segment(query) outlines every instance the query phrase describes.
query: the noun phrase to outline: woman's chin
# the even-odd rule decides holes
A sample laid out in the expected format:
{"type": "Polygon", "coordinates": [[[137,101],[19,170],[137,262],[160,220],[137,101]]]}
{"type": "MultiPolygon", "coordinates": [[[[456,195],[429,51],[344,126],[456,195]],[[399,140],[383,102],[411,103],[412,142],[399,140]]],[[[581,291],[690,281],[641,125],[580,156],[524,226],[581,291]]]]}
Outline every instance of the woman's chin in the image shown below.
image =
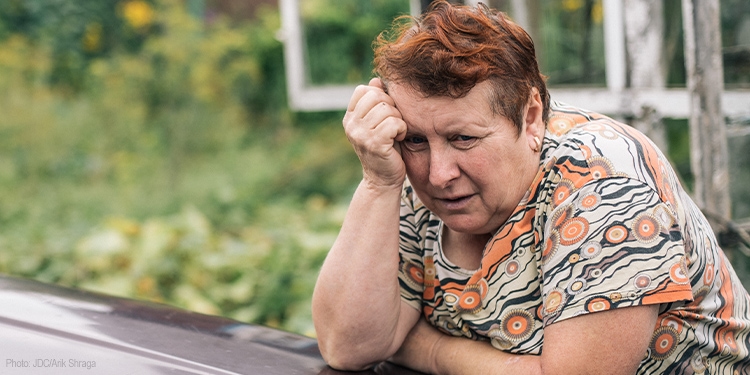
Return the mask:
{"type": "Polygon", "coordinates": [[[446,219],[441,218],[441,219],[446,227],[455,232],[469,234],[480,235],[494,232],[493,228],[485,222],[477,222],[479,221],[463,217],[449,217],[446,219]]]}

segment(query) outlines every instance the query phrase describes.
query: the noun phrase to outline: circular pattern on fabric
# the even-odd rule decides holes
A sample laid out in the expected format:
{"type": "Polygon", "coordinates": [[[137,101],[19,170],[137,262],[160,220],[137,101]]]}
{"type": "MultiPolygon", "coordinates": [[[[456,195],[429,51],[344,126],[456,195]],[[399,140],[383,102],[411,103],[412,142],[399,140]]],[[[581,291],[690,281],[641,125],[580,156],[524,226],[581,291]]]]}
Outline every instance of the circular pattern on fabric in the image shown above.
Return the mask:
{"type": "Polygon", "coordinates": [[[600,194],[595,192],[591,192],[579,198],[578,202],[578,206],[581,210],[585,211],[589,211],[593,210],[600,204],[602,199],[600,194]]]}
{"type": "Polygon", "coordinates": [[[605,239],[609,242],[613,244],[618,244],[626,240],[628,236],[628,232],[627,228],[623,225],[619,224],[615,224],[610,226],[605,233],[605,239]]]}
{"type": "Polygon", "coordinates": [[[575,126],[575,122],[572,117],[565,115],[557,114],[550,118],[547,124],[547,127],[551,132],[557,136],[560,136],[568,132],[575,126]]]}
{"type": "Polygon", "coordinates": [[[698,289],[698,291],[693,294],[693,300],[692,305],[696,307],[693,308],[695,313],[699,313],[703,310],[702,309],[701,305],[706,296],[709,294],[710,288],[710,287],[704,285],[698,289]]]}
{"type": "Polygon", "coordinates": [[[573,211],[573,205],[568,205],[558,209],[553,212],[551,223],[553,228],[559,228],[566,221],[572,217],[573,211]]]}
{"type": "Polygon", "coordinates": [[[590,241],[583,244],[580,251],[580,256],[585,259],[589,259],[593,258],[597,256],[601,253],[602,245],[598,242],[594,241],[590,241]]]}
{"type": "Polygon", "coordinates": [[[615,303],[621,300],[622,298],[622,294],[618,292],[612,292],[609,297],[612,302],[615,303]]]}
{"type": "Polygon", "coordinates": [[[584,126],[584,129],[588,131],[597,132],[602,130],[606,128],[602,125],[602,124],[594,122],[591,122],[584,126]]]}
{"type": "Polygon", "coordinates": [[[720,334],[723,344],[719,343],[723,348],[722,352],[734,354],[739,354],[739,348],[735,339],[733,330],[726,329],[723,333],[720,334]]]}
{"type": "Polygon", "coordinates": [[[480,286],[476,284],[472,284],[467,286],[461,294],[458,299],[457,306],[457,310],[461,312],[467,312],[473,314],[481,310],[482,299],[481,290],[480,286]]]}
{"type": "Polygon", "coordinates": [[[452,307],[458,300],[458,296],[455,294],[447,292],[443,294],[443,298],[447,306],[452,307]]]}
{"type": "Polygon", "coordinates": [[[585,218],[579,217],[575,217],[566,221],[559,230],[560,238],[560,243],[564,245],[572,245],[581,241],[588,234],[589,224],[585,218]]]}
{"type": "Polygon", "coordinates": [[[542,252],[542,264],[546,263],[556,252],[560,244],[559,239],[559,235],[556,230],[552,230],[545,243],[544,248],[542,252]]]}
{"type": "Polygon", "coordinates": [[[454,336],[462,336],[457,326],[456,322],[454,322],[450,316],[444,315],[437,315],[437,321],[435,322],[435,326],[447,334],[454,336]]]}
{"type": "Polygon", "coordinates": [[[574,295],[579,293],[586,288],[587,282],[585,279],[581,278],[574,278],[570,283],[566,289],[567,293],[573,295],[574,295]]]}
{"type": "Polygon", "coordinates": [[[681,333],[684,326],[684,321],[676,317],[672,316],[668,316],[663,320],[661,325],[664,326],[668,326],[672,328],[679,334],[681,333]]]}
{"type": "Polygon", "coordinates": [[[489,331],[487,335],[490,340],[492,346],[496,348],[501,350],[505,350],[510,349],[514,344],[503,337],[502,329],[497,325],[492,326],[498,328],[493,328],[489,331]]]}
{"type": "Polygon", "coordinates": [[[662,326],[655,331],[652,337],[649,347],[651,351],[651,355],[654,359],[663,360],[669,357],[676,348],[679,338],[678,334],[675,329],[669,326],[662,326]]]}
{"type": "Polygon", "coordinates": [[[700,374],[704,373],[707,369],[707,358],[702,356],[700,352],[697,350],[691,359],[690,363],[693,370],[695,374],[700,374]]]}
{"type": "Polygon", "coordinates": [[[577,263],[580,259],[580,255],[575,253],[573,254],[571,254],[568,259],[568,262],[572,264],[577,263]]]}
{"type": "Polygon", "coordinates": [[[564,292],[558,289],[555,289],[550,292],[547,297],[544,303],[544,310],[547,315],[552,314],[559,310],[562,306],[565,300],[565,296],[564,292]]]}
{"type": "Polygon", "coordinates": [[[591,150],[588,146],[584,145],[582,145],[581,144],[580,149],[583,155],[584,160],[590,158],[592,154],[591,150]]]}
{"type": "Polygon", "coordinates": [[[407,261],[402,264],[402,273],[408,276],[406,278],[407,283],[411,286],[416,288],[420,288],[424,286],[424,272],[422,268],[416,264],[408,261],[407,261]]]}
{"type": "Polygon", "coordinates": [[[489,287],[487,282],[486,279],[482,278],[477,281],[477,286],[480,293],[481,298],[484,299],[487,295],[489,287]]]}
{"type": "Polygon", "coordinates": [[[633,228],[633,236],[639,241],[643,243],[651,243],[659,237],[661,230],[661,226],[659,222],[655,217],[648,214],[641,214],[634,219],[633,228]]]}
{"type": "Polygon", "coordinates": [[[536,315],[537,319],[542,320],[543,320],[544,304],[540,304],[537,308],[536,311],[536,315]]]}
{"type": "Polygon", "coordinates": [[[614,131],[610,129],[603,129],[599,131],[599,134],[603,137],[607,139],[613,140],[618,138],[618,134],[614,131]]]}
{"type": "Polygon", "coordinates": [[[708,263],[705,268],[703,280],[705,285],[712,285],[715,277],[715,272],[714,265],[710,263],[708,263]]]}
{"type": "Polygon", "coordinates": [[[511,311],[501,318],[501,325],[502,333],[506,339],[513,342],[517,342],[525,340],[531,335],[535,323],[532,315],[526,310],[517,309],[511,311]]]}
{"type": "Polygon", "coordinates": [[[605,178],[614,174],[614,169],[610,161],[603,157],[599,156],[595,156],[587,160],[593,179],[600,179],[605,178]]]}
{"type": "Polygon", "coordinates": [[[611,301],[608,297],[594,297],[588,300],[586,304],[586,311],[591,312],[595,312],[606,311],[611,308],[611,301]]]}
{"type": "Polygon", "coordinates": [[[674,282],[678,284],[687,284],[689,281],[687,274],[687,270],[686,265],[683,257],[680,261],[672,265],[670,269],[670,279],[674,282]]]}
{"type": "Polygon", "coordinates": [[[652,280],[650,276],[646,274],[641,273],[636,276],[633,282],[634,287],[639,290],[648,288],[651,284],[652,280]]]}
{"type": "Polygon", "coordinates": [[[567,179],[563,178],[558,184],[553,193],[552,199],[554,207],[557,207],[570,197],[571,194],[576,190],[573,182],[567,179]]]}
{"type": "Polygon", "coordinates": [[[660,204],[654,209],[653,214],[659,221],[662,227],[666,228],[670,228],[674,225],[675,221],[674,217],[666,205],[660,204]]]}
{"type": "Polygon", "coordinates": [[[509,276],[510,277],[514,277],[519,273],[520,267],[520,263],[516,260],[512,260],[508,262],[507,261],[505,268],[505,274],[509,276]]]}
{"type": "Polygon", "coordinates": [[[603,272],[600,268],[595,268],[597,269],[593,269],[590,274],[592,278],[597,278],[601,276],[603,272]]]}
{"type": "Polygon", "coordinates": [[[431,256],[426,256],[424,259],[424,278],[426,282],[435,280],[436,275],[436,269],[434,263],[433,257],[431,256]]]}

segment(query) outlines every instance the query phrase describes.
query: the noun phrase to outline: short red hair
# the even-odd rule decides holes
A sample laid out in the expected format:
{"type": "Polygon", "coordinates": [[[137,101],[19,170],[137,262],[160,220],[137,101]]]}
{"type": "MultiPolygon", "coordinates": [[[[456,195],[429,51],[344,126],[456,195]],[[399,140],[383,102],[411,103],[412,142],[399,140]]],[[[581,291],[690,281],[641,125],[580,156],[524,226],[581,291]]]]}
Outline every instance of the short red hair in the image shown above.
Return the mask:
{"type": "Polygon", "coordinates": [[[486,80],[491,81],[492,93],[489,102],[494,113],[509,118],[521,132],[523,111],[527,103],[533,87],[537,88],[542,99],[544,120],[548,119],[550,100],[544,77],[539,70],[532,39],[522,28],[510,20],[504,13],[492,10],[483,4],[475,7],[455,5],[443,0],[433,3],[427,12],[419,18],[404,16],[397,19],[391,30],[381,33],[375,41],[374,72],[387,84],[391,82],[406,84],[427,97],[444,96],[455,98],[463,97],[477,84],[486,80]],[[395,34],[395,41],[387,36],[395,34]],[[412,22],[398,22],[409,19],[412,22]]]}

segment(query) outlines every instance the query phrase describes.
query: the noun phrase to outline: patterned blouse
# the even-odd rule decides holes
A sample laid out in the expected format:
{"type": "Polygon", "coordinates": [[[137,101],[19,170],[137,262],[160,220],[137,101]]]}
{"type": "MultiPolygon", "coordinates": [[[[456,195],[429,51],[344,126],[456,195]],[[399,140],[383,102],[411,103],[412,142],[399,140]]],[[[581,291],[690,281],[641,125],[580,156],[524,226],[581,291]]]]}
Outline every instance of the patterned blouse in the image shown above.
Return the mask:
{"type": "Polygon", "coordinates": [[[488,241],[478,270],[461,269],[444,256],[441,247],[442,221],[423,206],[407,181],[403,189],[400,222],[400,282],[403,301],[420,310],[434,326],[449,334],[488,341],[497,349],[516,354],[542,354],[544,326],[583,314],[630,306],[657,304],[661,307],[650,345],[639,369],[639,374],[750,374],[750,298],[718,245],[709,224],[681,186],[665,157],[647,138],[634,129],[598,114],[554,102],[542,151],[539,171],[530,189],[505,224],[488,241]]]}

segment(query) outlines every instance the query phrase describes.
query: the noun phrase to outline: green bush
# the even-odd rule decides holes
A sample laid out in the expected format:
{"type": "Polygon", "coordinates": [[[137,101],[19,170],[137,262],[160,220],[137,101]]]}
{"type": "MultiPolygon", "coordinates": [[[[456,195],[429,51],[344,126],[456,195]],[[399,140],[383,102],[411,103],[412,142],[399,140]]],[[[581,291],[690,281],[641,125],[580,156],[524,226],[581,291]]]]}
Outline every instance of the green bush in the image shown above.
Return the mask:
{"type": "MultiPolygon", "coordinates": [[[[124,29],[116,36],[123,39],[89,55],[82,49],[70,52],[83,56],[75,74],[67,76],[76,83],[75,88],[60,81],[60,42],[36,25],[42,17],[34,2],[17,0],[0,4],[2,12],[15,5],[20,13],[0,16],[0,164],[0,246],[0,272],[115,294],[164,302],[196,310],[313,334],[308,305],[317,271],[340,226],[347,200],[360,177],[360,167],[339,125],[342,113],[292,114],[286,107],[281,44],[274,36],[280,25],[277,11],[264,9],[252,23],[233,23],[218,19],[208,24],[193,17],[176,1],[167,0],[150,3],[139,1],[108,2],[110,14],[124,29]],[[153,11],[138,29],[125,17],[123,8],[127,2],[153,11]]],[[[60,7],[77,7],[78,2],[57,0],[60,7]]]]}

